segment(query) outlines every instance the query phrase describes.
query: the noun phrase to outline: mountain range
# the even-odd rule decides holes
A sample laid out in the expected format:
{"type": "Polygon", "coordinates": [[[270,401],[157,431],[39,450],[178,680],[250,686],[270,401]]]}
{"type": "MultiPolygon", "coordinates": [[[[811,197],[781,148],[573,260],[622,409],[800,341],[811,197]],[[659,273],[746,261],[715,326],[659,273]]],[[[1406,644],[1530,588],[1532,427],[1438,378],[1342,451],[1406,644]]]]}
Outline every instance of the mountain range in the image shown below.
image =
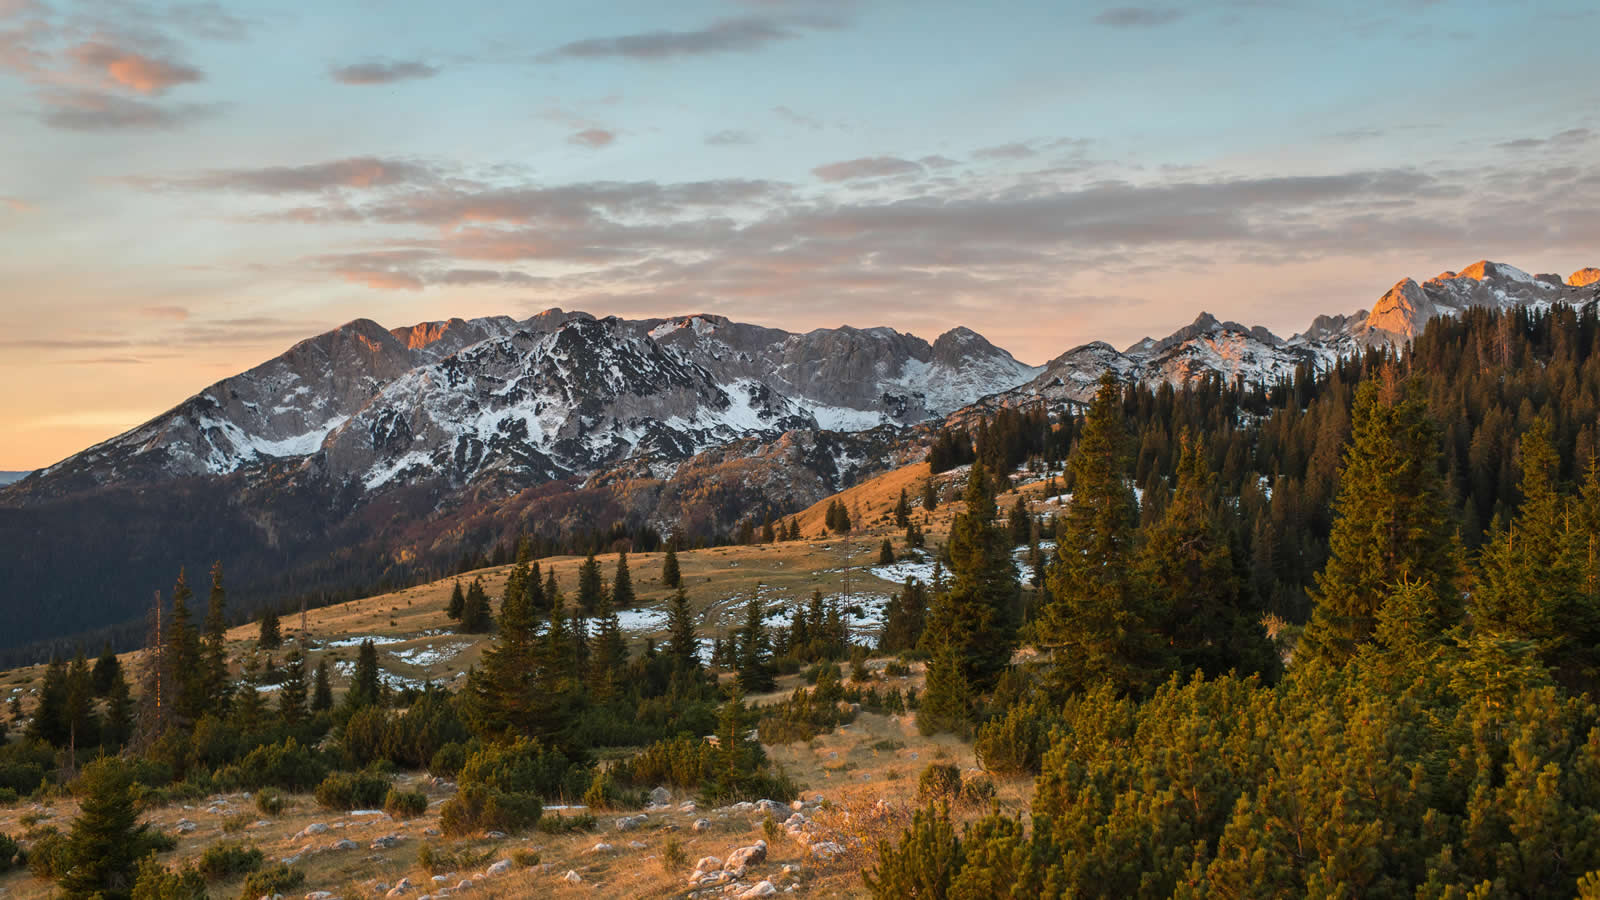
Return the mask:
{"type": "Polygon", "coordinates": [[[741,519],[771,517],[801,508],[873,472],[917,458],[930,426],[951,416],[1001,405],[1082,403],[1105,370],[1139,382],[1179,384],[1212,374],[1262,384],[1327,367],[1341,357],[1405,342],[1434,318],[1484,308],[1600,302],[1600,269],[1583,269],[1566,279],[1484,261],[1422,282],[1404,278],[1364,311],[1320,317],[1289,339],[1202,313],[1187,327],[1119,350],[1101,341],[1074,347],[1042,366],[1028,366],[967,328],[952,329],[931,342],[887,328],[834,328],[795,334],[706,314],[634,321],[552,309],[523,320],[501,317],[431,322],[390,329],[363,318],[297,344],[282,355],[208,387],[153,420],[0,489],[0,577],[48,611],[10,630],[0,646],[20,644],[131,619],[178,568],[226,558],[245,602],[372,581],[402,564],[434,564],[525,530],[548,533],[652,528],[707,535],[730,532],[741,519]]]}

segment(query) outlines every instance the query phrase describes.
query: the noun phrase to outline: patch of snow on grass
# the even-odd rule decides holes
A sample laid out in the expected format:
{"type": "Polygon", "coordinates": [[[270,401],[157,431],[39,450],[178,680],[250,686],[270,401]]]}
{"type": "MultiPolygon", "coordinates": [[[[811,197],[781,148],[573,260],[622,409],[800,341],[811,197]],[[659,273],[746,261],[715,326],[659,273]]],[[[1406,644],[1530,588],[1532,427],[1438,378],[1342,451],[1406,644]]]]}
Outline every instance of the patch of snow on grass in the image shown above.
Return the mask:
{"type": "Polygon", "coordinates": [[[427,666],[445,662],[457,656],[472,644],[468,642],[442,644],[430,647],[418,647],[400,651],[389,651],[391,655],[401,662],[415,666],[427,666]]]}

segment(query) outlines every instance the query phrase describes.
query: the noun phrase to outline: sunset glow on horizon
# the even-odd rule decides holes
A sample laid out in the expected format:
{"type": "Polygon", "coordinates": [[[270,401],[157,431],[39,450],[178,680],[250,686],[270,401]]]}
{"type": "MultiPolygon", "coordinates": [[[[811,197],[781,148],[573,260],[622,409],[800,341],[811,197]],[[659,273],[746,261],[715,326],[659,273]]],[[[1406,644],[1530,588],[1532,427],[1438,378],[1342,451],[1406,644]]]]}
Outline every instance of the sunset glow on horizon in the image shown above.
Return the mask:
{"type": "Polygon", "coordinates": [[[1493,8],[1463,3],[1008,4],[1001,7],[831,0],[700,0],[683,4],[547,2],[508,14],[497,5],[196,3],[0,0],[0,89],[7,139],[0,142],[0,300],[7,317],[0,364],[0,471],[40,468],[145,421],[205,387],[339,324],[365,316],[390,328],[452,317],[527,316],[549,307],[636,318],[703,312],[794,331],[837,325],[888,326],[928,338],[963,324],[1033,365],[1094,339],[1122,346],[1181,328],[1202,311],[1291,336],[1319,315],[1367,308],[1399,278],[1425,279],[1485,258],[1560,277],[1600,263],[1600,80],[1588,73],[1600,11],[1576,1],[1493,8]]]}

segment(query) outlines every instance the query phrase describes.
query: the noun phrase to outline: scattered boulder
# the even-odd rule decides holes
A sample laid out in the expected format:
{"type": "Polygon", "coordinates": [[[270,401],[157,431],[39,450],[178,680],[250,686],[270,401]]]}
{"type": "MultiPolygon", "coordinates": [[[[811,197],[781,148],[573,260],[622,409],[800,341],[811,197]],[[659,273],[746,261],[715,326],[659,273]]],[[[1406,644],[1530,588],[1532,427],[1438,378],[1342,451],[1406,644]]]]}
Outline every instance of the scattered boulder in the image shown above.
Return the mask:
{"type": "Polygon", "coordinates": [[[345,851],[358,849],[359,845],[354,841],[347,839],[341,839],[329,845],[327,849],[331,851],[345,851]]]}
{"type": "Polygon", "coordinates": [[[768,799],[759,800],[756,806],[757,810],[762,813],[776,817],[781,816],[786,811],[784,806],[768,799]]]}
{"type": "Polygon", "coordinates": [[[511,872],[513,865],[511,860],[507,859],[501,859],[492,864],[485,870],[485,874],[492,876],[498,876],[507,874],[511,872]]]}
{"type": "Polygon", "coordinates": [[[701,833],[709,830],[712,823],[707,818],[699,818],[693,823],[692,828],[693,832],[701,833]]]}
{"type": "Polygon", "coordinates": [[[563,880],[572,884],[577,884],[583,881],[582,877],[579,874],[572,870],[568,870],[563,877],[563,880]]]}
{"type": "Polygon", "coordinates": [[[394,833],[377,838],[371,842],[369,849],[378,850],[392,849],[400,844],[402,838],[394,833]]]}
{"type": "Polygon", "coordinates": [[[398,883],[385,894],[386,897],[400,897],[405,896],[411,893],[414,888],[408,879],[402,878],[398,883]]]}
{"type": "Polygon", "coordinates": [[[490,839],[497,840],[504,840],[508,835],[504,832],[493,830],[485,833],[485,836],[490,839]]]}
{"type": "Polygon", "coordinates": [[[697,804],[691,800],[685,802],[678,807],[678,812],[685,814],[691,814],[697,811],[697,804]]]}
{"type": "Polygon", "coordinates": [[[743,900],[743,898],[757,898],[771,896],[779,892],[776,887],[770,880],[763,880],[736,895],[743,900]]]}
{"type": "Polygon", "coordinates": [[[189,834],[195,832],[198,827],[197,823],[185,818],[178,821],[175,827],[176,833],[181,834],[189,834]]]}
{"type": "Polygon", "coordinates": [[[339,900],[339,898],[331,892],[327,891],[313,891],[305,895],[304,900],[339,900]]]}
{"type": "Polygon", "coordinates": [[[619,818],[615,821],[615,826],[618,831],[629,831],[644,825],[648,820],[648,816],[642,814],[633,816],[627,816],[619,818]]]}
{"type": "Polygon", "coordinates": [[[758,864],[764,861],[767,855],[767,843],[763,840],[759,840],[753,845],[737,849],[731,852],[722,869],[727,871],[758,864]]]}
{"type": "Polygon", "coordinates": [[[298,838],[303,837],[320,835],[325,833],[329,830],[329,826],[324,823],[310,823],[296,836],[298,838]]]}
{"type": "Polygon", "coordinates": [[[599,842],[594,845],[586,852],[590,854],[610,853],[614,851],[615,847],[609,843],[599,842]]]}
{"type": "Polygon", "coordinates": [[[809,850],[812,855],[822,861],[826,862],[844,853],[844,848],[835,842],[819,842],[810,846],[809,850]]]}
{"type": "Polygon", "coordinates": [[[669,804],[672,798],[670,790],[663,786],[659,786],[650,791],[650,798],[651,802],[657,805],[665,805],[669,804]]]}

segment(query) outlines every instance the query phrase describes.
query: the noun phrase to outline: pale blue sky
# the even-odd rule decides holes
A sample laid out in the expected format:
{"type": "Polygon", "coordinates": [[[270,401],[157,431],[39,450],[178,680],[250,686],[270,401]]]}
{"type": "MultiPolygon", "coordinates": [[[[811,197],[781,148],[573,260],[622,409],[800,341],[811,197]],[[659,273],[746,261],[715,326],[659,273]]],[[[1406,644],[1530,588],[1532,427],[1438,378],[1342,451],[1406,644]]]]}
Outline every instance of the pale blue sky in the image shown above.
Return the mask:
{"type": "Polygon", "coordinates": [[[1401,276],[1426,277],[1485,257],[1559,275],[1600,261],[1600,89],[1591,45],[1600,17],[1585,3],[1218,3],[1133,6],[1093,3],[728,2],[502,3],[163,3],[0,0],[0,300],[9,315],[0,375],[19,388],[0,398],[0,469],[39,466],[125,428],[312,333],[362,315],[392,326],[456,315],[527,314],[552,305],[632,316],[708,311],[783,328],[886,324],[927,337],[964,323],[1032,363],[1094,338],[1122,344],[1186,324],[1200,309],[1292,334],[1316,314],[1364,307],[1401,276]]]}

